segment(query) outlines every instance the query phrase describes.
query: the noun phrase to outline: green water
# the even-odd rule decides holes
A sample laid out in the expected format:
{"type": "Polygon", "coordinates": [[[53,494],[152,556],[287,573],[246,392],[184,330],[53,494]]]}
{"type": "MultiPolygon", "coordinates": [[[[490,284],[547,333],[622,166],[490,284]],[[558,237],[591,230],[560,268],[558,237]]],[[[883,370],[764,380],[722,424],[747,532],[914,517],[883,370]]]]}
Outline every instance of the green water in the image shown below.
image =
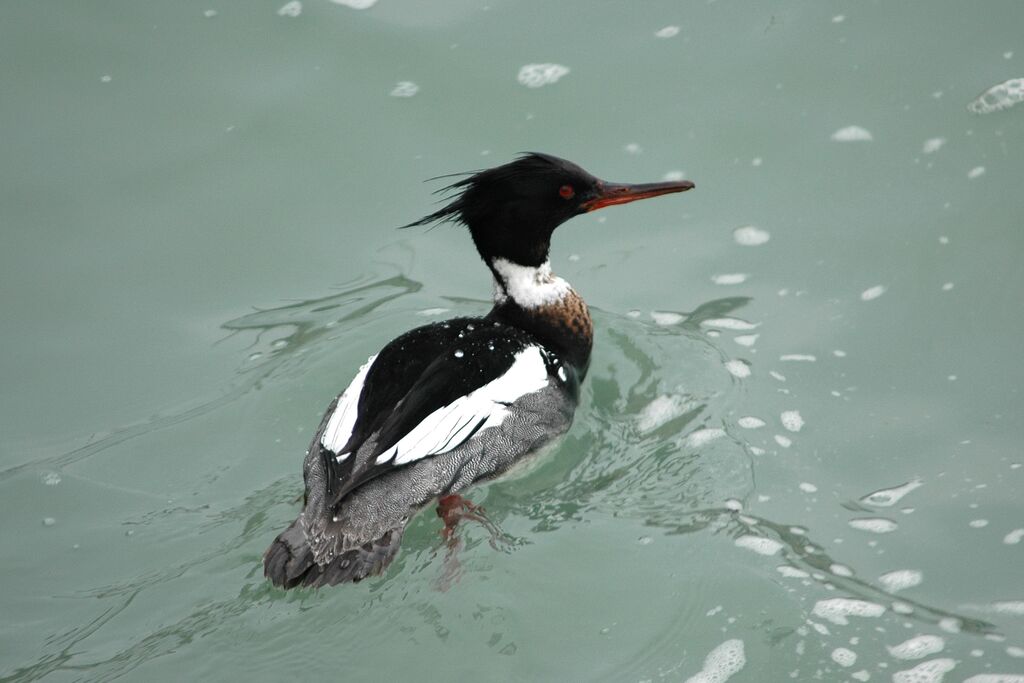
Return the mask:
{"type": "Polygon", "coordinates": [[[277,14],[284,2],[6,2],[0,9],[0,379],[0,680],[248,680],[683,681],[743,648],[711,681],[888,680],[907,669],[952,682],[983,674],[1024,674],[1024,539],[1022,398],[1024,105],[979,117],[966,108],[984,89],[1024,74],[1020,2],[549,2],[382,0],[367,10],[305,0],[298,17],[277,14]],[[555,234],[552,265],[591,303],[597,328],[595,355],[573,429],[557,450],[524,476],[470,492],[511,540],[494,548],[479,525],[462,528],[461,577],[444,591],[445,553],[432,510],[413,520],[396,563],[383,577],[316,593],[275,591],[261,578],[260,553],[298,511],[302,455],[324,409],[367,357],[399,332],[444,315],[479,314],[488,308],[490,280],[461,229],[394,231],[432,208],[430,176],[503,163],[523,149],[558,153],[613,181],[651,181],[679,172],[698,183],[696,191],[577,218],[555,234]],[[521,66],[556,63],[570,70],[556,82],[532,89],[516,82],[521,66]],[[734,230],[753,225],[771,237],[755,247],[737,244],[734,230]],[[918,482],[894,505],[871,492],[918,482]],[[831,135],[854,125],[872,140],[835,141],[831,135]],[[412,98],[389,95],[404,80],[419,86],[412,98]],[[920,660],[896,647],[918,635],[920,660]],[[869,615],[843,617],[836,605],[857,605],[869,615]]]}

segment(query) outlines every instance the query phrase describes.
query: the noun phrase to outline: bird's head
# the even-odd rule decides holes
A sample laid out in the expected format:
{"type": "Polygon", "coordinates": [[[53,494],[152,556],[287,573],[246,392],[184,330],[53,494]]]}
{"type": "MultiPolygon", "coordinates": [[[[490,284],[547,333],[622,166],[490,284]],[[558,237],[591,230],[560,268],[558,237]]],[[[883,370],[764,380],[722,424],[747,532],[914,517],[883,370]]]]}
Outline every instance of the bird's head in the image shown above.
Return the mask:
{"type": "Polygon", "coordinates": [[[527,153],[507,164],[468,175],[443,189],[451,194],[445,207],[405,227],[448,221],[466,224],[482,258],[490,265],[496,258],[503,258],[519,265],[537,267],[548,259],[551,235],[557,227],[574,216],[608,206],[692,189],[695,185],[689,181],[674,181],[645,184],[625,184],[602,181],[572,162],[546,154],[527,153]]]}

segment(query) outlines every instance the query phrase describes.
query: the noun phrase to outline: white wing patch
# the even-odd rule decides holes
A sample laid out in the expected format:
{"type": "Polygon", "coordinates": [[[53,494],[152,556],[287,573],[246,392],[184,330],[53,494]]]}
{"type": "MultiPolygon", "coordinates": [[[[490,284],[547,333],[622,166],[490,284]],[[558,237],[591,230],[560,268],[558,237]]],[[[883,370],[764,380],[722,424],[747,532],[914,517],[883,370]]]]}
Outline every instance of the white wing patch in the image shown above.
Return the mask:
{"type": "Polygon", "coordinates": [[[548,373],[540,347],[530,346],[516,354],[514,362],[506,373],[476,390],[431,413],[393,446],[380,454],[375,461],[379,465],[394,459],[394,465],[402,465],[427,456],[445,453],[460,445],[473,432],[501,424],[508,412],[504,404],[511,403],[525,395],[539,390],[548,384],[548,373]]]}
{"type": "MultiPolygon", "coordinates": [[[[345,446],[351,435],[358,416],[358,404],[368,372],[377,356],[370,357],[366,363],[361,366],[357,374],[338,400],[336,405],[321,438],[321,443],[323,447],[335,453],[345,446]]],[[[337,462],[341,462],[348,457],[350,453],[342,453],[336,456],[337,462]]]]}

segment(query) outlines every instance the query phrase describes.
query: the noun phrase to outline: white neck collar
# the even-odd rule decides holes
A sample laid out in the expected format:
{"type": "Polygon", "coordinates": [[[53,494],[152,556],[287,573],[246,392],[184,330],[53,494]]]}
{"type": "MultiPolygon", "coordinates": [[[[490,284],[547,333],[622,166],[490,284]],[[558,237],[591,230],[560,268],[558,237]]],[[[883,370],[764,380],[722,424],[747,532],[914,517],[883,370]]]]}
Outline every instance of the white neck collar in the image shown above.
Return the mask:
{"type": "Polygon", "coordinates": [[[538,267],[520,265],[503,258],[495,258],[491,264],[497,275],[495,286],[495,303],[502,303],[509,297],[519,305],[528,309],[557,303],[572,291],[568,282],[554,275],[551,270],[550,261],[546,261],[538,267]]]}

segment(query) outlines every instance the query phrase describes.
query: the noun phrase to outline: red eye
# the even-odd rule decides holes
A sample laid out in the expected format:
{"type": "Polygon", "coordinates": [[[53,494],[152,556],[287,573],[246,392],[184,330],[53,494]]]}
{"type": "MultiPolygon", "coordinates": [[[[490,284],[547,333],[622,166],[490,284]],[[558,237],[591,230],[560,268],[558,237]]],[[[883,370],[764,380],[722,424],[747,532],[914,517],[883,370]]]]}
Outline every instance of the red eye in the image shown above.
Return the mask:
{"type": "Polygon", "coordinates": [[[560,196],[565,199],[571,199],[575,194],[574,188],[570,185],[564,185],[560,187],[559,192],[560,196]]]}

